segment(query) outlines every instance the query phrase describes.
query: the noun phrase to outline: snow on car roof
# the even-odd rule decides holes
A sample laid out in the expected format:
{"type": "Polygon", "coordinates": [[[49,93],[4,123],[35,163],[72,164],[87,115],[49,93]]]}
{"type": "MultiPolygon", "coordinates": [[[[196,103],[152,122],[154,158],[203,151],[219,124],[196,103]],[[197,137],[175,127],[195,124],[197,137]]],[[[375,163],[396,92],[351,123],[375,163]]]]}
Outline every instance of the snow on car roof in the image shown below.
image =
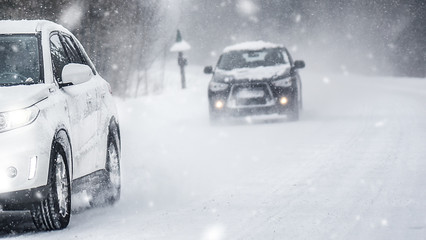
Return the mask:
{"type": "Polygon", "coordinates": [[[248,42],[245,42],[241,43],[226,47],[223,51],[224,53],[232,51],[254,50],[259,50],[269,48],[282,48],[283,46],[269,42],[261,41],[252,41],[248,42]]]}
{"type": "Polygon", "coordinates": [[[0,34],[4,34],[29,33],[35,33],[42,30],[46,29],[50,30],[51,29],[55,29],[63,31],[68,33],[70,32],[60,25],[57,24],[50,21],[44,20],[1,20],[0,23],[0,34]]]}

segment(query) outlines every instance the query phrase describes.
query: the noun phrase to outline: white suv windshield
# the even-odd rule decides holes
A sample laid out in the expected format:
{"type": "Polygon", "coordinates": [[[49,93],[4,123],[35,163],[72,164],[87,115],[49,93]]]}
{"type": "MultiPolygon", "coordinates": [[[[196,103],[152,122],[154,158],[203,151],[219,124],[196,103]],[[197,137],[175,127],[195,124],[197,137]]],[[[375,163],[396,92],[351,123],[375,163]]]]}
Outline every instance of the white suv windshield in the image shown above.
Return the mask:
{"type": "Polygon", "coordinates": [[[288,64],[288,58],[284,55],[280,49],[262,49],[264,50],[250,51],[233,51],[223,54],[218,64],[218,68],[225,70],[230,70],[238,68],[253,68],[263,66],[272,66],[284,64],[288,64]]]}
{"type": "Polygon", "coordinates": [[[0,35],[0,86],[27,84],[40,83],[40,66],[39,51],[38,38],[34,35],[0,35]]]}

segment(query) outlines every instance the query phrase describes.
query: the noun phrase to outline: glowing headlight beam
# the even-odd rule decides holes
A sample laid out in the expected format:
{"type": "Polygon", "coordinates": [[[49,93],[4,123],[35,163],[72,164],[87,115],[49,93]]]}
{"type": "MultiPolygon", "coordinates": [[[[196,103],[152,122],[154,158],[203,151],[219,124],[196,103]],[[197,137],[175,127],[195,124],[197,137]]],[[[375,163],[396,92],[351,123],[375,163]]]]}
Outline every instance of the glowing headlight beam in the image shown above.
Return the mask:
{"type": "Polygon", "coordinates": [[[27,108],[13,111],[0,113],[0,132],[8,131],[17,128],[27,125],[33,122],[37,117],[39,113],[39,109],[37,107],[34,106],[27,108]]]}
{"type": "Polygon", "coordinates": [[[222,109],[224,106],[224,102],[220,100],[219,100],[215,102],[215,108],[218,109],[222,109]]]}
{"type": "Polygon", "coordinates": [[[285,97],[281,97],[279,101],[281,105],[286,105],[288,103],[288,99],[285,97]]]}

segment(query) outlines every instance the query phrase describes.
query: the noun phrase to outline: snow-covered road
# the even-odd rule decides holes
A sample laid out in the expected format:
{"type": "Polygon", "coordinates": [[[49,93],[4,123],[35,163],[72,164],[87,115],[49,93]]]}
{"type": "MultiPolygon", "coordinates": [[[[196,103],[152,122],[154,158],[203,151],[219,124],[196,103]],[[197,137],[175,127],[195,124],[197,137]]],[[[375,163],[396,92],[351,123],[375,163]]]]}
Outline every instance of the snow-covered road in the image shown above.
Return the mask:
{"type": "Polygon", "coordinates": [[[66,230],[46,233],[28,233],[3,236],[18,239],[179,239],[185,240],[257,239],[425,239],[426,232],[426,79],[371,78],[352,76],[326,76],[318,74],[301,74],[304,85],[304,111],[299,122],[288,122],[282,118],[261,117],[236,120],[223,125],[209,126],[206,91],[208,78],[194,71],[189,76],[189,89],[182,91],[170,88],[161,95],[117,102],[120,110],[123,141],[122,167],[123,175],[123,199],[114,207],[88,210],[72,216],[72,222],[66,230]]]}

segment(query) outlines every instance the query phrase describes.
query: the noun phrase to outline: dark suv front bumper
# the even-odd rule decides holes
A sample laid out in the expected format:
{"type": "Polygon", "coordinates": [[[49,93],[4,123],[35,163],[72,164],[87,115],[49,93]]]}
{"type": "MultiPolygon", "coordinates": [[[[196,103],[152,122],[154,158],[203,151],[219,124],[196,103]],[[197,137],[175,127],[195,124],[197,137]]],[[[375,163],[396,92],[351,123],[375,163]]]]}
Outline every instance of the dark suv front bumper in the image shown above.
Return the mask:
{"type": "Polygon", "coordinates": [[[210,113],[219,116],[233,116],[237,117],[244,116],[266,114],[279,114],[286,113],[291,107],[297,99],[295,97],[295,88],[291,87],[275,87],[269,82],[264,82],[260,83],[256,83],[252,88],[252,84],[231,84],[229,88],[223,91],[218,91],[214,92],[209,89],[208,93],[210,113]],[[243,87],[249,89],[259,88],[259,86],[265,90],[264,98],[256,99],[249,99],[248,104],[246,105],[238,103],[240,102],[236,97],[234,93],[234,89],[243,87]],[[219,109],[214,106],[217,101],[223,102],[223,108],[219,109]],[[286,105],[280,104],[280,99],[283,97],[287,98],[288,102],[286,105]]]}

